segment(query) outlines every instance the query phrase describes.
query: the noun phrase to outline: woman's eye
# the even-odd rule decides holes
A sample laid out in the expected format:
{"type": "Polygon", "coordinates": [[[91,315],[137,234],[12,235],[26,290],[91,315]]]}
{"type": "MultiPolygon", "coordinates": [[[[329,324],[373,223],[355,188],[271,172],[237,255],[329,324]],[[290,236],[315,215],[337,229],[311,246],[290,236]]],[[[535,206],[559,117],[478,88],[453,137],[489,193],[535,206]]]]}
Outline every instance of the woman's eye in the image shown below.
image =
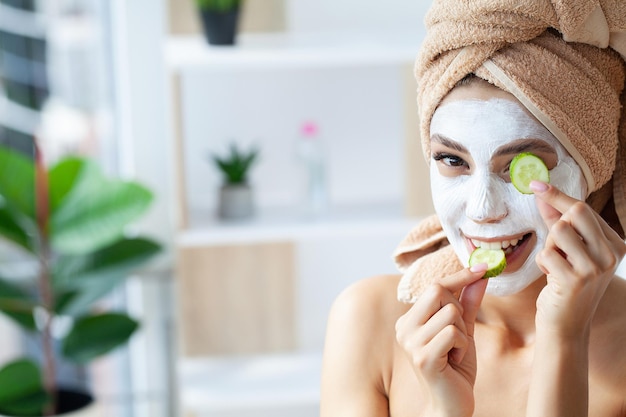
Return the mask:
{"type": "Polygon", "coordinates": [[[454,167],[462,167],[467,166],[467,163],[461,158],[457,156],[450,154],[442,153],[438,153],[433,155],[434,160],[442,163],[447,166],[454,167]]]}

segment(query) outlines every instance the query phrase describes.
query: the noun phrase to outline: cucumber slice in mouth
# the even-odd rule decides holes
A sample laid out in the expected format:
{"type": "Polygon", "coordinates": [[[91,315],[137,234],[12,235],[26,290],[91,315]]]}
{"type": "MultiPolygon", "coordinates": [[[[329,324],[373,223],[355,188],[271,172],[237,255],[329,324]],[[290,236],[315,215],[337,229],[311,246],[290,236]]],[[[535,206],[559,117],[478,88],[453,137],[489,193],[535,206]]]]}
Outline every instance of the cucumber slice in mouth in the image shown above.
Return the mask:
{"type": "Polygon", "coordinates": [[[488,267],[482,278],[489,278],[497,276],[503,272],[507,265],[505,253],[502,249],[490,249],[476,248],[469,257],[469,266],[471,267],[483,263],[487,263],[488,267]]]}
{"type": "Polygon", "coordinates": [[[509,170],[511,181],[517,190],[524,194],[532,194],[533,192],[530,188],[530,182],[536,180],[548,183],[550,179],[549,170],[541,158],[529,152],[524,152],[515,156],[511,162],[509,170]]]}

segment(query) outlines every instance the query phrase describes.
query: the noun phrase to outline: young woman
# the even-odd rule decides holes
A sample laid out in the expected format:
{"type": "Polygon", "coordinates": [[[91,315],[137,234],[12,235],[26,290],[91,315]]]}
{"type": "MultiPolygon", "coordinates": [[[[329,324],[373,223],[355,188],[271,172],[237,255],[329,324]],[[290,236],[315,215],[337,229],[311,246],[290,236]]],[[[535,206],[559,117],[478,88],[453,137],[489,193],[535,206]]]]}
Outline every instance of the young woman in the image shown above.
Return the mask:
{"type": "MultiPolygon", "coordinates": [[[[575,45],[573,49],[556,33],[549,30],[522,47],[488,47],[485,54],[463,52],[449,58],[427,44],[418,66],[419,100],[425,153],[429,156],[431,187],[439,223],[458,260],[440,256],[435,263],[422,262],[401,276],[379,276],[356,283],[338,296],[329,317],[323,369],[321,417],[414,416],[528,416],[626,416],[626,281],[614,274],[626,251],[620,216],[626,196],[621,188],[625,155],[618,146],[619,98],[625,77],[618,53],[591,50],[575,45]],[[542,158],[550,170],[550,183],[532,182],[532,195],[521,195],[510,182],[508,170],[511,160],[520,152],[531,152],[542,158]],[[582,82],[537,94],[538,77],[543,77],[545,90],[559,80],[558,65],[549,62],[544,66],[555,68],[552,73],[533,72],[532,64],[519,69],[520,62],[534,57],[540,67],[548,51],[571,66],[570,51],[589,72],[573,72],[582,82]],[[472,250],[478,247],[505,248],[508,263],[503,275],[483,280],[486,264],[464,267],[472,250]],[[584,89],[601,72],[618,75],[605,77],[606,91],[617,91],[605,97],[597,97],[602,85],[576,105],[566,102],[573,89],[584,89]],[[412,304],[397,301],[405,280],[424,282],[411,295],[412,304]],[[600,145],[607,166],[599,167],[586,140],[600,145]],[[603,108],[607,110],[596,115],[566,118],[562,115],[603,108]],[[463,71],[449,71],[455,65],[478,75],[463,76],[463,71]],[[600,193],[608,194],[594,211],[600,193]],[[450,264],[461,265],[448,273],[450,264]]],[[[489,17],[481,21],[484,9],[475,12],[477,22],[494,22],[489,17]]],[[[436,256],[441,245],[424,252],[436,256]]],[[[433,12],[430,22],[445,19],[433,12]]],[[[454,43],[436,39],[447,48],[454,43]]]]}
{"type": "Polygon", "coordinates": [[[472,247],[488,242],[510,247],[512,241],[518,241],[509,255],[505,274],[489,280],[481,279],[487,265],[466,268],[427,288],[412,307],[395,299],[399,276],[381,276],[360,282],[342,293],[331,311],[324,362],[322,416],[578,416],[626,416],[626,282],[613,274],[626,249],[623,239],[580,199],[586,192],[581,170],[563,147],[513,96],[483,81],[474,81],[451,92],[434,114],[431,130],[431,179],[436,209],[454,247],[468,257],[472,247]],[[508,163],[521,150],[541,156],[551,170],[551,184],[533,183],[536,200],[517,192],[508,179],[508,163]],[[489,294],[483,295],[488,284],[493,287],[489,294]],[[460,301],[453,294],[463,289],[460,301]],[[549,280],[542,271],[550,271],[549,280]]]}

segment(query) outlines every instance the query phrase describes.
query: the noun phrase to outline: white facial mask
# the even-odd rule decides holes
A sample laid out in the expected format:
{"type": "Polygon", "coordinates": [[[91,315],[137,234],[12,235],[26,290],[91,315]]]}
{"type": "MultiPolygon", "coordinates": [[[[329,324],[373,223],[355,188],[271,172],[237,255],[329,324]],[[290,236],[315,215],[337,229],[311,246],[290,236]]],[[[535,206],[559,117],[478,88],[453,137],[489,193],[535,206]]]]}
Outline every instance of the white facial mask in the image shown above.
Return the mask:
{"type": "Polygon", "coordinates": [[[516,190],[513,185],[491,170],[491,161],[496,150],[512,141],[522,139],[538,139],[544,141],[555,149],[559,162],[550,172],[550,183],[574,198],[582,199],[586,196],[587,186],[580,168],[554,136],[542,125],[526,113],[519,103],[505,99],[494,98],[486,101],[466,99],[446,103],[436,110],[431,122],[431,135],[439,134],[463,146],[468,150],[473,162],[471,174],[447,177],[440,174],[435,160],[430,163],[430,175],[434,206],[447,236],[461,262],[468,266],[470,252],[467,245],[466,236],[488,239],[519,235],[533,232],[537,238],[531,254],[517,271],[489,279],[487,293],[502,296],[514,294],[522,290],[543,275],[535,261],[535,257],[544,246],[548,230],[537,209],[534,195],[525,195],[516,190]]]}

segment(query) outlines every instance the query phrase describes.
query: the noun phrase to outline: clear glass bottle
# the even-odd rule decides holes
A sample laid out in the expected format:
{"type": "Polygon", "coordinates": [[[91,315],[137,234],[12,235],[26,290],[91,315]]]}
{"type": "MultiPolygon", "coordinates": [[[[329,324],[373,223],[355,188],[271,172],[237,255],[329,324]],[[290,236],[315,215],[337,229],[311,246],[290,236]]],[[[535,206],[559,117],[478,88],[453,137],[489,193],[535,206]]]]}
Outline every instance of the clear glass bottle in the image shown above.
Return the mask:
{"type": "Polygon", "coordinates": [[[328,210],[328,192],[326,178],[326,158],[324,146],[319,134],[319,130],[318,126],[315,122],[307,121],[301,125],[297,149],[298,156],[303,163],[306,170],[306,185],[305,214],[316,217],[323,215],[328,210]]]}

